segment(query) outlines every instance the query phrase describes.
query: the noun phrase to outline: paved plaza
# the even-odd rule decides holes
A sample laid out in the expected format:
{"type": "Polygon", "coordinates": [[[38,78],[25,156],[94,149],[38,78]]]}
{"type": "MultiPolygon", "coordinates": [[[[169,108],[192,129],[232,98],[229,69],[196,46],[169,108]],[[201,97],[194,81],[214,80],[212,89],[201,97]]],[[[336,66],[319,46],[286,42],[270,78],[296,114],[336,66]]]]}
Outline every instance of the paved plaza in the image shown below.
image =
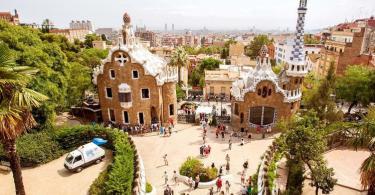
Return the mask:
{"type": "MultiPolygon", "coordinates": [[[[261,156],[267,148],[272,142],[273,138],[261,139],[255,139],[251,141],[246,140],[245,146],[240,146],[240,139],[233,138],[232,150],[228,150],[228,141],[229,135],[226,135],[225,139],[215,137],[214,128],[209,129],[207,136],[207,142],[212,148],[210,156],[206,158],[200,158],[199,151],[199,147],[203,144],[202,135],[202,130],[199,126],[183,125],[179,125],[175,128],[179,130],[170,137],[161,137],[155,134],[152,136],[134,137],[137,148],[144,162],[147,181],[157,188],[157,194],[162,194],[164,187],[164,179],[162,178],[164,171],[168,172],[169,179],[171,180],[174,170],[178,171],[181,164],[185,161],[188,156],[199,157],[206,166],[210,166],[213,161],[217,167],[225,164],[225,155],[229,153],[231,167],[230,174],[232,175],[231,186],[231,192],[235,194],[240,191],[240,177],[239,173],[243,170],[242,165],[245,160],[249,160],[249,166],[246,177],[255,173],[261,156]],[[168,154],[169,165],[164,167],[163,154],[168,154]]],[[[190,192],[187,185],[182,184],[176,185],[171,181],[169,182],[177,195],[184,192],[192,195],[197,194],[197,195],[208,194],[209,189],[198,189],[190,192]]]]}

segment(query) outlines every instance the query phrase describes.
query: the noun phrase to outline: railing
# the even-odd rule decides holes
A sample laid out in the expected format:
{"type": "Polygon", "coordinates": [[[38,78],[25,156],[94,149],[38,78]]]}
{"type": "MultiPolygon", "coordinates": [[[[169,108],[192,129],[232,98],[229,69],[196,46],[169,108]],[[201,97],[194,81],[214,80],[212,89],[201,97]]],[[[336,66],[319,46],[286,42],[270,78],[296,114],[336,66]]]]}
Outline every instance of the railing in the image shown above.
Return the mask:
{"type": "Polygon", "coordinates": [[[231,120],[231,117],[229,115],[225,115],[223,116],[216,116],[217,122],[220,123],[224,123],[229,124],[231,120]]]}
{"type": "Polygon", "coordinates": [[[189,114],[191,115],[185,114],[181,114],[177,116],[177,121],[180,123],[195,123],[195,115],[189,114]]]}

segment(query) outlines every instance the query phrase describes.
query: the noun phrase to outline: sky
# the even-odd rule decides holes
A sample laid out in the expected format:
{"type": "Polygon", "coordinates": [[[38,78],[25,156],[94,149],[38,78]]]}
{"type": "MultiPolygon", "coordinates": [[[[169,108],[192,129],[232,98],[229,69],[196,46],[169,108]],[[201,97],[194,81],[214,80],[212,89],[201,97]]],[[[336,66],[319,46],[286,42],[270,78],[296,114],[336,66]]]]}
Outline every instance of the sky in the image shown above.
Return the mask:
{"type": "MultiPolygon", "coordinates": [[[[59,28],[64,28],[68,27],[71,20],[92,20],[94,28],[105,27],[120,28],[122,24],[122,16],[124,12],[128,12],[132,19],[133,26],[137,25],[141,26],[146,25],[148,29],[159,30],[164,29],[164,24],[168,24],[168,28],[171,29],[171,24],[175,24],[175,29],[201,29],[204,27],[211,30],[247,30],[254,27],[263,30],[284,30],[288,28],[294,31],[297,15],[297,9],[299,0],[0,0],[0,11],[12,11],[17,8],[21,22],[28,23],[40,23],[46,18],[50,19],[59,28]]],[[[368,17],[375,14],[375,0],[308,0],[308,10],[306,18],[306,29],[318,29],[359,18],[368,17]]]]}

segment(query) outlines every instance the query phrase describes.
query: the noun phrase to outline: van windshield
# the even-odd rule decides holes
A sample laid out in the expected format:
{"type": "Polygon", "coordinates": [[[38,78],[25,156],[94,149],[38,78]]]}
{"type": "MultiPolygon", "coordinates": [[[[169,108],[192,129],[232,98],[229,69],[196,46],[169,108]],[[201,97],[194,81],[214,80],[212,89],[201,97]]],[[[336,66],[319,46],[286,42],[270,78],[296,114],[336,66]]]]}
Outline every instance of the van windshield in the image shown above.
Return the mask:
{"type": "Polygon", "coordinates": [[[68,154],[67,158],[66,156],[66,162],[71,163],[72,163],[72,162],[74,158],[71,154],[68,154]]]}

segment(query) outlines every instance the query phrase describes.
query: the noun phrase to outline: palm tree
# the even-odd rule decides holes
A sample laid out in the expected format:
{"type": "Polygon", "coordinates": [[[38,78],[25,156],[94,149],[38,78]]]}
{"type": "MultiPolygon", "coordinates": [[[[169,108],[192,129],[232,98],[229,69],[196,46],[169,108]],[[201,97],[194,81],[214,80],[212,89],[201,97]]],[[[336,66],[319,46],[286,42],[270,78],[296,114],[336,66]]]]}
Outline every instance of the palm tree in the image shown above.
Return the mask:
{"type": "Polygon", "coordinates": [[[180,86],[181,82],[181,68],[183,67],[187,67],[189,61],[188,60],[188,55],[183,47],[179,46],[181,47],[176,48],[176,49],[172,54],[169,64],[170,66],[177,67],[178,69],[178,83],[180,86]]]}
{"type": "Polygon", "coordinates": [[[370,107],[367,115],[362,123],[358,124],[354,124],[354,128],[352,128],[350,132],[352,135],[352,139],[349,140],[349,143],[355,147],[355,148],[367,146],[371,153],[369,157],[363,162],[360,168],[360,175],[361,183],[364,189],[368,189],[368,194],[375,194],[375,107],[370,107]],[[353,135],[353,129],[356,130],[353,135]]]}
{"type": "Polygon", "coordinates": [[[31,81],[32,77],[37,71],[32,68],[24,66],[16,66],[15,62],[13,59],[9,50],[4,44],[0,44],[0,123],[0,141],[6,153],[10,163],[10,167],[12,171],[16,190],[16,194],[24,195],[25,192],[22,180],[22,176],[19,156],[16,151],[16,139],[27,130],[36,125],[36,123],[31,113],[31,108],[40,106],[40,102],[45,101],[47,97],[39,93],[27,88],[28,83],[31,81]]]}

